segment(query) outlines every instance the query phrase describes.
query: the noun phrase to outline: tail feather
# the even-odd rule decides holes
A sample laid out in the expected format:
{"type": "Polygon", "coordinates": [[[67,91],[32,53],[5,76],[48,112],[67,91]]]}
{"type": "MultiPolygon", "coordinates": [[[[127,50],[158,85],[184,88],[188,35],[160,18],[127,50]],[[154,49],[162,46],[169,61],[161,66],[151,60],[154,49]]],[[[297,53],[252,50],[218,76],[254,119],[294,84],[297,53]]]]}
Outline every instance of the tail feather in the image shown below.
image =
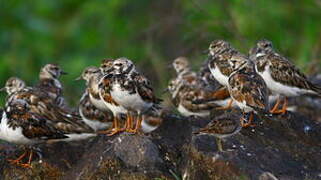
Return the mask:
{"type": "Polygon", "coordinates": [[[313,94],[319,97],[321,97],[321,87],[317,85],[313,84],[312,83],[311,88],[316,94],[313,94]]]}

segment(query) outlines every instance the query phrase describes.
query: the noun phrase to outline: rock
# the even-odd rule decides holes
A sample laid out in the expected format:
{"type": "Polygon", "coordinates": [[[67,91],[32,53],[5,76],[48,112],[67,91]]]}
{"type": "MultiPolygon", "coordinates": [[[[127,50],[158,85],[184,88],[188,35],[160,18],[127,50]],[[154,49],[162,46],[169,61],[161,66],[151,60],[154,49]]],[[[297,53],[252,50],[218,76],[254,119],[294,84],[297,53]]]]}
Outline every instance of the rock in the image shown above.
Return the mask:
{"type": "MultiPolygon", "coordinates": [[[[192,132],[205,125],[212,119],[200,118],[184,118],[170,113],[164,116],[163,124],[155,131],[146,135],[134,135],[123,133],[112,137],[100,136],[90,140],[72,143],[59,143],[40,146],[43,156],[42,163],[37,156],[32,163],[33,169],[25,169],[8,164],[5,158],[15,158],[22,152],[21,148],[5,143],[0,143],[0,179],[113,179],[135,180],[148,179],[167,179],[171,180],[182,179],[187,180],[202,179],[251,179],[268,180],[281,179],[286,180],[307,179],[315,180],[320,179],[321,167],[321,123],[316,120],[321,117],[318,108],[304,108],[299,104],[294,104],[298,107],[297,111],[282,115],[272,117],[268,119],[255,119],[256,127],[243,129],[239,134],[228,138],[223,141],[224,152],[218,152],[215,138],[208,135],[193,135],[192,132]]],[[[241,113],[235,110],[224,112],[213,112],[211,116],[215,117],[222,113],[241,113]]],[[[309,101],[307,97],[303,100],[309,101]]]]}

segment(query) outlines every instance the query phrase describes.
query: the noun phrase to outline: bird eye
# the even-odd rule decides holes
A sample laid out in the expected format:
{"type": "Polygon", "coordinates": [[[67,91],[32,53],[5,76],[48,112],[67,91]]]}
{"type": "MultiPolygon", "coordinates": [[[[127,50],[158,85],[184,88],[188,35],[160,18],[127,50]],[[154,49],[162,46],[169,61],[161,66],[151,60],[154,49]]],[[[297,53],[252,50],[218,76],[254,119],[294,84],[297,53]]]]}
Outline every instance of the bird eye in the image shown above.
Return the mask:
{"type": "Polygon", "coordinates": [[[122,64],[120,63],[116,63],[115,66],[122,66],[122,64]]]}

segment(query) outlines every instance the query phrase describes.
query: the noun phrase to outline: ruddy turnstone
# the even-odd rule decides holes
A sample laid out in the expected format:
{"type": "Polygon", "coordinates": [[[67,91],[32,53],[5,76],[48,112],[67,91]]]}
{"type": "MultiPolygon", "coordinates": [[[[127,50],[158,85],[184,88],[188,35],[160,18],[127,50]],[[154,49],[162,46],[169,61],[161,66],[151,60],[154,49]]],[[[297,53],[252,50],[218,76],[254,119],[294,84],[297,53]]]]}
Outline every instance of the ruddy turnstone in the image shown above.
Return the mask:
{"type": "Polygon", "coordinates": [[[228,80],[228,89],[232,98],[241,110],[245,113],[251,113],[248,122],[245,123],[245,120],[242,120],[242,126],[246,127],[250,126],[253,119],[253,112],[258,113],[262,113],[266,114],[268,111],[268,89],[262,77],[257,74],[255,70],[254,65],[252,61],[245,57],[240,56],[237,58],[233,58],[229,60],[230,66],[234,69],[230,76],[228,80]]]}
{"type": "MultiPolygon", "coordinates": [[[[100,132],[103,134],[107,134],[110,136],[129,129],[132,125],[130,123],[132,117],[130,116],[129,115],[127,109],[126,109],[121,105],[115,101],[111,95],[111,91],[113,79],[113,75],[111,73],[114,59],[104,59],[100,67],[101,72],[102,72],[104,77],[100,78],[98,85],[99,103],[103,103],[102,106],[112,111],[114,119],[113,122],[113,129],[110,131],[106,131],[100,132]],[[121,118],[122,113],[123,114],[127,114],[127,118],[126,127],[124,128],[120,128],[119,125],[119,121],[121,118]]],[[[91,98],[92,102],[94,101],[91,98]]],[[[95,83],[92,85],[96,85],[95,83]]]]}
{"type": "Polygon", "coordinates": [[[37,88],[26,87],[25,82],[18,78],[12,77],[7,80],[6,84],[4,89],[6,90],[8,94],[6,102],[6,106],[12,102],[20,99],[26,101],[30,107],[30,112],[38,114],[55,122],[56,120],[58,128],[62,128],[66,132],[70,130],[76,133],[76,126],[81,134],[84,130],[89,131],[93,131],[90,127],[85,124],[80,116],[72,112],[70,112],[61,107],[56,104],[54,100],[49,97],[46,93],[37,88]],[[68,122],[75,125],[72,126],[63,122],[68,122]]]}
{"type": "Polygon", "coordinates": [[[177,76],[177,78],[181,80],[182,81],[186,81],[183,83],[186,83],[190,85],[198,85],[201,83],[203,83],[198,78],[196,73],[192,71],[189,63],[187,58],[185,57],[178,57],[173,61],[172,65],[176,72],[177,76]]]}
{"type": "Polygon", "coordinates": [[[155,130],[160,126],[163,121],[163,117],[164,113],[163,109],[158,105],[154,105],[151,109],[144,114],[142,120],[143,118],[141,125],[141,131],[144,133],[149,133],[155,130]]]}
{"type": "Polygon", "coordinates": [[[68,74],[62,70],[58,65],[52,64],[46,64],[41,70],[39,76],[39,83],[35,86],[38,88],[47,93],[49,97],[53,99],[56,103],[58,106],[65,107],[66,105],[65,98],[64,100],[63,93],[63,88],[61,83],[59,80],[60,76],[63,75],[68,74]]]}
{"type": "Polygon", "coordinates": [[[243,55],[241,54],[235,49],[227,42],[222,40],[215,40],[210,44],[209,49],[209,55],[208,53],[209,59],[209,63],[208,65],[211,72],[213,76],[221,85],[226,86],[228,85],[228,79],[233,70],[229,62],[227,62],[231,59],[236,58],[243,55]]]}
{"type": "Polygon", "coordinates": [[[280,113],[285,114],[287,107],[287,97],[293,97],[303,95],[312,95],[321,96],[321,88],[314,84],[310,82],[304,74],[293,64],[286,58],[275,52],[270,41],[266,40],[261,40],[257,42],[255,47],[250,50],[250,56],[255,63],[255,67],[259,75],[263,78],[272,94],[278,95],[282,95],[285,97],[283,106],[281,110],[277,110],[280,103],[280,99],[277,100],[277,102],[270,112],[273,113],[280,113]]]}
{"type": "MultiPolygon", "coordinates": [[[[112,112],[104,107],[104,111],[103,111],[99,109],[94,105],[90,99],[89,87],[89,83],[92,89],[97,88],[96,90],[98,91],[98,79],[102,74],[100,69],[96,67],[87,67],[83,72],[81,78],[85,80],[86,82],[87,87],[88,87],[82,97],[79,104],[79,113],[82,118],[85,122],[89,126],[96,131],[102,130],[106,130],[107,128],[111,127],[113,119],[113,115],[112,112]],[[97,85],[93,84],[97,82],[97,85]]],[[[100,101],[100,96],[97,101],[94,102],[100,101]]],[[[95,98],[95,96],[91,96],[91,98],[95,98]]],[[[94,94],[92,90],[91,92],[94,94]]],[[[100,92],[98,92],[98,97],[99,93],[100,92]]]]}
{"type": "MultiPolygon", "coordinates": [[[[125,108],[130,112],[137,112],[138,116],[137,115],[136,126],[133,130],[128,129],[127,131],[135,133],[140,129],[142,120],[142,114],[149,110],[154,104],[159,104],[160,100],[155,96],[149,82],[147,78],[142,75],[136,70],[135,66],[132,61],[126,58],[119,58],[113,61],[111,73],[105,77],[110,77],[102,81],[107,80],[110,88],[105,88],[105,92],[111,95],[112,99],[118,104],[125,108]]],[[[130,129],[131,121],[131,117],[127,125],[130,129]]]]}
{"type": "MultiPolygon", "coordinates": [[[[87,138],[96,136],[91,129],[81,127],[76,123],[72,121],[66,121],[60,120],[60,121],[49,119],[42,115],[37,113],[32,112],[32,106],[26,100],[22,99],[16,99],[11,101],[6,105],[5,110],[2,114],[0,125],[0,139],[16,144],[21,145],[32,146],[37,144],[49,142],[66,141],[82,140],[87,138]]],[[[27,151],[15,160],[8,160],[13,164],[15,164],[24,167],[31,167],[31,162],[33,155],[33,151],[31,148],[29,152],[27,151]],[[27,163],[21,163],[24,157],[28,155],[29,153],[29,158],[27,163]]]]}
{"type": "Polygon", "coordinates": [[[227,89],[222,89],[215,91],[208,91],[204,88],[199,88],[189,84],[183,83],[186,82],[178,78],[177,78],[170,81],[168,88],[168,90],[171,95],[171,99],[174,105],[180,113],[184,116],[196,116],[205,117],[210,115],[210,111],[221,106],[227,106],[231,102],[232,102],[227,89]],[[199,103],[194,103],[198,101],[203,101],[199,103]]]}
{"type": "Polygon", "coordinates": [[[216,143],[218,147],[218,150],[222,152],[223,150],[222,143],[222,139],[232,136],[238,133],[239,133],[242,128],[242,127],[240,123],[240,117],[239,117],[235,115],[227,114],[222,114],[224,115],[218,117],[213,120],[203,128],[202,128],[196,132],[193,133],[196,134],[204,134],[211,135],[215,136],[217,141],[216,143]]]}

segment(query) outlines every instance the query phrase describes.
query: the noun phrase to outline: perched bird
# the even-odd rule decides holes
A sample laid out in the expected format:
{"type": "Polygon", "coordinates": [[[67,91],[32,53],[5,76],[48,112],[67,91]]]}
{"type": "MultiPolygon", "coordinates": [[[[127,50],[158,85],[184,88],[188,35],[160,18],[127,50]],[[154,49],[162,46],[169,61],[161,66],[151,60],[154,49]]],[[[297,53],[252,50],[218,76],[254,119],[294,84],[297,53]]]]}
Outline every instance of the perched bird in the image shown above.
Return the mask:
{"type": "MultiPolygon", "coordinates": [[[[130,129],[132,125],[130,121],[132,117],[130,116],[129,115],[127,109],[126,109],[121,105],[115,101],[111,95],[110,89],[112,88],[113,76],[111,73],[114,59],[105,59],[101,64],[100,69],[103,75],[103,77],[99,80],[98,84],[98,88],[97,88],[99,96],[99,103],[102,103],[102,107],[111,111],[112,111],[114,119],[113,122],[113,128],[111,132],[110,131],[106,131],[102,132],[101,133],[110,135],[111,136],[120,132],[122,132],[130,129]],[[122,128],[119,127],[119,122],[123,114],[127,114],[126,127],[122,128]]],[[[97,81],[96,81],[91,85],[96,86],[97,85],[97,81]]],[[[94,91],[89,90],[89,94],[90,93],[94,91]]],[[[91,97],[92,103],[93,101],[91,97]]]]}
{"type": "Polygon", "coordinates": [[[40,70],[39,79],[39,81],[36,87],[47,93],[49,97],[53,99],[58,106],[62,107],[66,107],[67,105],[65,100],[63,96],[63,88],[61,83],[59,80],[60,76],[63,75],[68,74],[62,70],[58,65],[52,64],[47,64],[40,70]]]}
{"type": "Polygon", "coordinates": [[[216,143],[218,147],[218,150],[222,152],[223,150],[222,143],[222,139],[232,136],[238,133],[239,133],[242,128],[241,124],[240,123],[240,117],[237,116],[233,114],[224,114],[218,117],[217,117],[208,124],[203,128],[202,128],[196,132],[193,133],[196,134],[205,134],[215,136],[217,141],[216,143]]]}
{"type": "Polygon", "coordinates": [[[201,66],[199,71],[197,72],[197,76],[201,79],[206,86],[207,89],[214,91],[223,87],[214,77],[211,72],[209,68],[209,60],[206,60],[201,66]]]}
{"type": "Polygon", "coordinates": [[[221,85],[226,86],[228,85],[228,79],[233,70],[229,62],[229,60],[234,58],[238,58],[239,56],[243,57],[245,57],[241,54],[235,49],[227,42],[222,40],[215,40],[210,44],[209,49],[209,55],[208,53],[209,62],[208,66],[213,76],[221,85]]]}
{"type": "Polygon", "coordinates": [[[228,103],[232,102],[228,91],[226,88],[215,91],[207,91],[206,89],[198,88],[194,86],[187,83],[187,84],[183,81],[178,78],[171,80],[169,84],[167,89],[171,95],[171,99],[174,105],[180,113],[184,116],[194,116],[205,117],[210,115],[210,111],[221,106],[227,106],[228,103]]]}
{"type": "Polygon", "coordinates": [[[280,103],[279,97],[274,107],[269,111],[272,113],[280,113],[284,114],[286,111],[288,102],[287,97],[293,97],[303,95],[310,95],[321,96],[321,87],[318,86],[310,82],[304,74],[293,64],[286,58],[275,52],[271,42],[267,40],[261,40],[257,42],[255,47],[251,49],[249,53],[251,58],[255,63],[255,67],[259,75],[263,78],[272,94],[277,95],[281,95],[285,97],[283,106],[281,110],[277,110],[280,103]]]}
{"type": "Polygon", "coordinates": [[[142,120],[143,118],[141,125],[141,131],[144,133],[150,133],[155,130],[160,126],[163,121],[163,117],[164,113],[163,108],[158,105],[154,105],[151,109],[144,114],[142,120]]]}
{"type": "Polygon", "coordinates": [[[6,84],[4,89],[6,90],[8,94],[6,102],[6,107],[8,107],[10,103],[19,100],[24,100],[28,104],[30,112],[38,114],[46,118],[57,122],[57,126],[65,131],[73,130],[73,132],[77,132],[81,133],[85,131],[91,132],[93,130],[85,124],[80,116],[72,112],[67,111],[56,104],[54,100],[47,96],[47,93],[40,90],[41,89],[26,87],[24,81],[16,77],[12,77],[7,80],[6,84]]]}
{"type": "MultiPolygon", "coordinates": [[[[114,60],[110,74],[104,77],[103,81],[107,80],[110,85],[109,88],[105,88],[104,92],[110,94],[112,98],[115,102],[123,107],[132,113],[136,112],[137,114],[136,127],[130,132],[136,133],[140,129],[142,120],[142,114],[149,110],[153,105],[160,103],[160,100],[155,96],[153,91],[147,78],[142,75],[136,70],[135,66],[132,61],[126,58],[119,58],[114,60]]],[[[131,123],[131,118],[129,118],[129,126],[131,123]]]]}
{"type": "MultiPolygon", "coordinates": [[[[58,121],[46,118],[47,117],[32,111],[32,106],[24,99],[16,99],[11,101],[6,105],[5,110],[1,115],[0,130],[0,139],[16,144],[20,145],[33,146],[37,144],[49,142],[65,141],[69,141],[80,140],[96,136],[91,129],[84,128],[80,128],[78,124],[71,121],[64,121],[62,120],[58,121]]],[[[29,153],[27,151],[15,160],[8,160],[13,164],[15,164],[24,167],[31,167],[31,163],[33,155],[33,150],[31,147],[29,153]],[[29,154],[29,158],[27,163],[21,163],[22,159],[29,154]]]]}
{"type": "Polygon", "coordinates": [[[251,113],[248,122],[244,123],[245,121],[242,120],[242,126],[246,127],[250,126],[253,119],[253,112],[261,114],[262,113],[266,115],[268,111],[268,89],[262,77],[257,74],[255,70],[254,65],[252,61],[245,57],[240,56],[237,58],[235,57],[229,60],[229,62],[233,70],[228,80],[228,89],[230,94],[232,98],[241,110],[245,113],[251,113]]]}
{"type": "MultiPolygon", "coordinates": [[[[96,67],[86,67],[82,74],[81,78],[86,81],[86,85],[87,87],[81,99],[80,100],[78,109],[80,115],[86,124],[96,131],[103,130],[105,130],[111,127],[112,125],[113,120],[113,116],[112,112],[108,109],[101,110],[96,107],[92,102],[90,99],[89,90],[89,84],[93,84],[93,81],[97,83],[97,80],[102,74],[100,69],[96,67]]],[[[93,95],[92,98],[94,98],[93,95]]],[[[95,85],[90,85],[93,86],[95,85]]]]}
{"type": "Polygon", "coordinates": [[[192,71],[189,63],[186,57],[178,57],[173,61],[172,65],[175,71],[176,71],[177,77],[180,81],[185,81],[183,82],[189,85],[199,86],[203,86],[204,85],[201,79],[199,79],[196,73],[192,71]]]}

